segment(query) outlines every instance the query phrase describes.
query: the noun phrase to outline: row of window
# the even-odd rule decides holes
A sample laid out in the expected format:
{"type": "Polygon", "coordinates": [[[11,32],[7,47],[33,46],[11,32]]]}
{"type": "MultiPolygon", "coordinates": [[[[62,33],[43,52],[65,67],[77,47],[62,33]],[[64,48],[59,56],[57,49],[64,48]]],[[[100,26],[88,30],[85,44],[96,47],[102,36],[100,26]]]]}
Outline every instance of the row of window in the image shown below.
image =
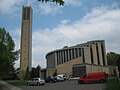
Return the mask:
{"type": "Polygon", "coordinates": [[[72,49],[68,49],[60,51],[55,52],[57,53],[57,65],[61,64],[68,61],[72,60],[76,58],[81,57],[82,48],[76,48],[72,49]]]}
{"type": "Polygon", "coordinates": [[[30,8],[24,8],[23,11],[23,20],[30,20],[30,8]]]}
{"type": "MultiPolygon", "coordinates": [[[[56,52],[57,56],[57,65],[61,64],[65,62],[69,61],[82,56],[83,60],[83,63],[85,63],[85,60],[84,53],[85,55],[84,48],[74,48],[72,49],[68,49],[60,51],[58,51],[56,52]]],[[[96,47],[96,51],[97,55],[96,53],[97,57],[98,65],[101,65],[102,63],[100,63],[100,58],[99,53],[101,53],[102,54],[103,65],[106,65],[106,63],[105,59],[106,61],[105,56],[104,47],[101,43],[101,52],[99,51],[98,46],[97,44],[96,47]]],[[[92,64],[94,64],[94,59],[93,61],[94,53],[91,45],[90,50],[91,65],[92,64]]]]}

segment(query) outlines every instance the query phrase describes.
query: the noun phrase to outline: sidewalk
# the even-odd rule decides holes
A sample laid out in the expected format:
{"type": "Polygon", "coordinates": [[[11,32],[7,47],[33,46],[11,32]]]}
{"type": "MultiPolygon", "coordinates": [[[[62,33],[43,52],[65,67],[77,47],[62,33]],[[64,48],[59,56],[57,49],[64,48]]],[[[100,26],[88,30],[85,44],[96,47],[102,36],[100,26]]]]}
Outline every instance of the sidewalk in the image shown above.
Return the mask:
{"type": "Polygon", "coordinates": [[[19,88],[9,84],[3,81],[0,81],[0,86],[2,86],[2,90],[23,90],[19,88]]]}
{"type": "Polygon", "coordinates": [[[72,78],[68,78],[68,80],[78,80],[80,78],[78,77],[74,77],[72,78]]]}

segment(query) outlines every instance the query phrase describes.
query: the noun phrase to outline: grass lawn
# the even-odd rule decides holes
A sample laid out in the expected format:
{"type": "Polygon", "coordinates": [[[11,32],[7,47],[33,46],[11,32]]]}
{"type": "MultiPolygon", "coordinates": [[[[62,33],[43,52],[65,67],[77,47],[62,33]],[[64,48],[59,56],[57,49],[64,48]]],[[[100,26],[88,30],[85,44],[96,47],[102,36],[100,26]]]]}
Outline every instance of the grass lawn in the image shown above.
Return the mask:
{"type": "Polygon", "coordinates": [[[7,80],[9,81],[4,81],[10,84],[15,86],[19,86],[26,85],[27,81],[23,80],[7,80]]]}
{"type": "Polygon", "coordinates": [[[112,78],[114,79],[108,79],[106,85],[106,90],[120,90],[120,81],[116,78],[112,78]]]}

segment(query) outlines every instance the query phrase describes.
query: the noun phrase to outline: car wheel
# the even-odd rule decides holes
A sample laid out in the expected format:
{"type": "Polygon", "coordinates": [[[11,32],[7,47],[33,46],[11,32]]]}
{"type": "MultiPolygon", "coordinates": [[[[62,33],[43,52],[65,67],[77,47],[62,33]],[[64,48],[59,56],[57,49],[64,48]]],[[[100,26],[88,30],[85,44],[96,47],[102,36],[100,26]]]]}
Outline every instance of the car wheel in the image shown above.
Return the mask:
{"type": "Polygon", "coordinates": [[[84,81],[80,81],[80,84],[84,84],[84,81]]]}
{"type": "Polygon", "coordinates": [[[100,80],[100,83],[104,83],[104,80],[100,80]]]}
{"type": "Polygon", "coordinates": [[[38,86],[40,86],[40,83],[37,83],[38,86]]]}
{"type": "Polygon", "coordinates": [[[27,83],[28,86],[31,84],[27,83]]]}

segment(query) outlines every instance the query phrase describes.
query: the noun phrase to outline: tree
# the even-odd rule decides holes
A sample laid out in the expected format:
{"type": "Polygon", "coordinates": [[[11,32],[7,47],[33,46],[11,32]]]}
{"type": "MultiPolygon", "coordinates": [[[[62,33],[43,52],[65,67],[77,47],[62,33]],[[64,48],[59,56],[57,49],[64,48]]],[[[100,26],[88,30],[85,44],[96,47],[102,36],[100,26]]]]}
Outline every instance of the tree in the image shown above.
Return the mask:
{"type": "Polygon", "coordinates": [[[29,68],[27,67],[25,76],[25,80],[27,80],[31,79],[31,74],[30,76],[29,68]]]}
{"type": "Polygon", "coordinates": [[[116,62],[117,67],[118,65],[119,76],[120,78],[120,54],[117,56],[118,58],[116,62]]]}
{"type": "Polygon", "coordinates": [[[39,65],[35,68],[33,67],[31,71],[31,78],[40,77],[40,73],[41,67],[39,65]]]}
{"type": "Polygon", "coordinates": [[[19,50],[15,50],[15,44],[12,38],[8,32],[6,32],[4,28],[0,28],[0,77],[14,73],[14,65],[16,60],[18,60],[19,56],[19,50]]]}
{"type": "Polygon", "coordinates": [[[53,77],[57,76],[57,70],[55,70],[54,74],[53,72],[53,77]]]}
{"type": "Polygon", "coordinates": [[[117,66],[118,67],[119,75],[120,78],[120,54],[114,53],[115,52],[111,52],[107,53],[107,55],[108,65],[117,66]]]}
{"type": "Polygon", "coordinates": [[[38,65],[36,68],[37,73],[36,71],[37,74],[37,77],[40,77],[40,73],[41,67],[38,65]]]}
{"type": "Polygon", "coordinates": [[[56,4],[59,3],[59,5],[64,5],[65,2],[62,0],[37,0],[40,1],[43,3],[44,1],[45,3],[50,2],[56,2],[56,4]]]}
{"type": "Polygon", "coordinates": [[[116,66],[116,63],[118,59],[118,54],[117,54],[114,52],[111,52],[107,53],[107,55],[108,65],[116,66]]]}

